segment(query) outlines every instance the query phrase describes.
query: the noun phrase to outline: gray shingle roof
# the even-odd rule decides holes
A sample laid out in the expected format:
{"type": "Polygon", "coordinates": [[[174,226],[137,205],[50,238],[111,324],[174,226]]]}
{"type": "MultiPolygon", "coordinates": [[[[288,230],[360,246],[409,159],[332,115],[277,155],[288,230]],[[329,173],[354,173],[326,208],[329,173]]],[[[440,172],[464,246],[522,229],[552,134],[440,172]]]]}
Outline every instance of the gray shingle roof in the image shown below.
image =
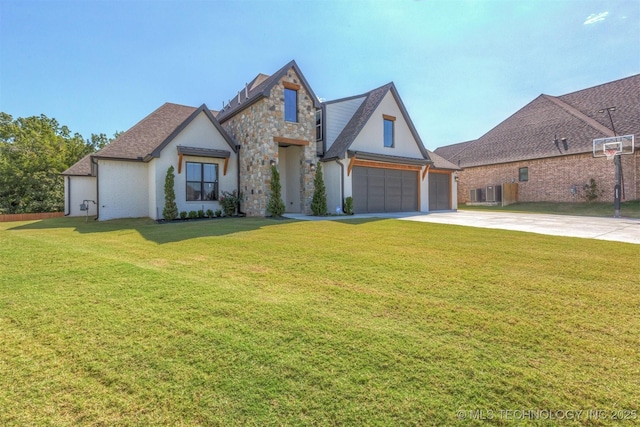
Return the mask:
{"type": "Polygon", "coordinates": [[[612,113],[617,135],[635,134],[637,140],[640,133],[640,74],[623,79],[618,80],[557,97],[542,94],[477,140],[437,148],[435,152],[449,161],[462,167],[468,167],[591,152],[593,145],[593,139],[612,136],[613,131],[607,114],[598,113],[601,109],[612,106],[616,106],[616,111],[612,113]],[[560,141],[567,137],[566,146],[560,141]]]}
{"type": "Polygon", "coordinates": [[[91,176],[91,163],[90,158],[91,154],[88,154],[80,160],[63,172],[62,171],[61,175],[75,176],[91,176]]]}
{"type": "Polygon", "coordinates": [[[366,97],[342,131],[325,154],[323,160],[328,160],[343,157],[349,148],[368,121],[387,93],[391,91],[416,141],[424,159],[429,160],[429,155],[416,130],[398,94],[394,84],[392,82],[361,95],[366,97]]]}
{"type": "Polygon", "coordinates": [[[439,155],[427,149],[430,159],[433,161],[432,168],[436,169],[455,170],[460,170],[460,168],[439,155]]]}
{"type": "Polygon", "coordinates": [[[219,111],[216,117],[221,123],[227,120],[259,100],[265,97],[269,97],[271,90],[288,71],[292,67],[302,82],[300,83],[305,89],[313,101],[316,108],[320,108],[320,104],[317,97],[306,80],[304,76],[294,60],[292,60],[280,69],[270,76],[263,74],[259,74],[249,83],[236,94],[223,109],[219,111]]]}
{"type": "Polygon", "coordinates": [[[167,139],[171,133],[187,120],[197,108],[181,105],[169,103],[165,103],[101,150],[94,154],[94,157],[141,160],[151,153],[167,139]]]}

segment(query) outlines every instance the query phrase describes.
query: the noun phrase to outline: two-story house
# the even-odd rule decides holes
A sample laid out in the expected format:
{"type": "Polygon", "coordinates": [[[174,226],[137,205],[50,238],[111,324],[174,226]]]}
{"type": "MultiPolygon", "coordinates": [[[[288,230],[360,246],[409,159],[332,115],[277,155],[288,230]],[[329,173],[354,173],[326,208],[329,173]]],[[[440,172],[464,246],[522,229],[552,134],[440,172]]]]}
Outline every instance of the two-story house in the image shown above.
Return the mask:
{"type": "Polygon", "coordinates": [[[353,197],[355,213],[408,212],[456,209],[456,166],[426,150],[393,83],[360,95],[321,103],[295,62],[291,61],[272,75],[259,74],[224,105],[220,111],[170,104],[163,105],[99,152],[86,157],[64,172],[67,215],[84,215],[80,205],[101,220],[124,217],[162,218],[165,174],[170,166],[174,166],[176,202],[180,211],[219,209],[220,192],[238,190],[243,194],[241,210],[249,216],[265,216],[270,191],[271,167],[275,165],[279,170],[286,213],[310,213],[316,164],[322,161],[329,213],[341,213],[346,197],[353,197]]]}

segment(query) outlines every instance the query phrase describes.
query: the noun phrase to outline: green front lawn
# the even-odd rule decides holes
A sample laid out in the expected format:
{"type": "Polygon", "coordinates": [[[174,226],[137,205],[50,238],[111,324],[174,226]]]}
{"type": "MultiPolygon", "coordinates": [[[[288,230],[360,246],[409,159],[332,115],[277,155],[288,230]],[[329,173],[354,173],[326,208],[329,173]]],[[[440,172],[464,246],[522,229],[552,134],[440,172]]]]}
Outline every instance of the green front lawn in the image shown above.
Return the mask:
{"type": "MultiPolygon", "coordinates": [[[[0,425],[439,425],[477,425],[481,420],[459,420],[459,411],[492,411],[493,425],[528,424],[527,420],[500,418],[500,410],[585,410],[575,425],[631,425],[638,422],[640,395],[640,273],[639,245],[393,220],[295,222],[247,218],[158,225],[149,220],[127,220],[102,223],[64,218],[36,222],[0,223],[0,425]],[[626,410],[635,421],[587,420],[587,410],[626,410]]],[[[546,425],[558,423],[537,420],[530,424],[546,425]]]]}
{"type": "MultiPolygon", "coordinates": [[[[603,217],[614,217],[614,207],[613,203],[601,203],[597,202],[591,203],[562,203],[540,202],[528,202],[526,203],[518,203],[506,206],[476,206],[461,204],[458,208],[462,210],[479,210],[496,211],[517,212],[540,213],[603,217]]],[[[621,217],[634,218],[640,218],[640,200],[622,202],[620,212],[621,217]]]]}

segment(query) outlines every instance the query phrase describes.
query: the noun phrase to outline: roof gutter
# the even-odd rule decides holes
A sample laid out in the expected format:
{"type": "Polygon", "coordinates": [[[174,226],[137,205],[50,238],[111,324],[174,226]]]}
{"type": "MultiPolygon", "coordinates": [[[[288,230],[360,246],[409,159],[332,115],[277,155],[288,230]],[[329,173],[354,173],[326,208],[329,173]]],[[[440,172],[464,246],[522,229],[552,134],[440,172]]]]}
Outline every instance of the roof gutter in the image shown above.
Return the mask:
{"type": "Polygon", "coordinates": [[[100,203],[99,198],[99,169],[98,171],[99,166],[94,156],[90,156],[91,162],[91,163],[95,165],[96,169],[96,174],[95,172],[96,180],[96,218],[93,220],[98,220],[99,218],[100,203]]]}
{"type": "Polygon", "coordinates": [[[68,194],[67,201],[67,211],[64,216],[67,216],[71,214],[71,181],[70,176],[68,176],[66,177],[67,181],[67,196],[68,194]]]}
{"type": "Polygon", "coordinates": [[[348,157],[357,157],[358,159],[376,161],[390,163],[403,164],[414,165],[418,165],[422,166],[435,163],[429,158],[422,158],[424,159],[393,156],[381,154],[364,152],[356,151],[348,151],[348,157]]]}

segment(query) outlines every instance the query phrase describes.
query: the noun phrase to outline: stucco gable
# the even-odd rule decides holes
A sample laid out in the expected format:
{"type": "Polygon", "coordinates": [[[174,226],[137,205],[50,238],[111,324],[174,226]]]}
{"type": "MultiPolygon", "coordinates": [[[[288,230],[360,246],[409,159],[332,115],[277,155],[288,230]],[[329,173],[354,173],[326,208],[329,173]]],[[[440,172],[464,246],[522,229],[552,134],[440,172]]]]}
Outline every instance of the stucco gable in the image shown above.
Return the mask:
{"type": "Polygon", "coordinates": [[[429,155],[397,91],[393,82],[392,82],[364,94],[365,99],[326,153],[322,161],[326,161],[338,158],[342,158],[356,140],[365,127],[369,122],[387,94],[391,94],[397,106],[404,121],[407,125],[419,152],[423,158],[429,160],[429,155]]]}
{"type": "Polygon", "coordinates": [[[237,152],[237,147],[235,142],[227,133],[212,114],[205,104],[202,104],[199,108],[194,111],[191,115],[172,132],[168,135],[166,139],[153,150],[149,155],[145,157],[145,161],[147,161],[154,157],[158,157],[164,148],[178,135],[188,126],[190,125],[197,116],[203,113],[221,135],[233,152],[237,152]]]}

